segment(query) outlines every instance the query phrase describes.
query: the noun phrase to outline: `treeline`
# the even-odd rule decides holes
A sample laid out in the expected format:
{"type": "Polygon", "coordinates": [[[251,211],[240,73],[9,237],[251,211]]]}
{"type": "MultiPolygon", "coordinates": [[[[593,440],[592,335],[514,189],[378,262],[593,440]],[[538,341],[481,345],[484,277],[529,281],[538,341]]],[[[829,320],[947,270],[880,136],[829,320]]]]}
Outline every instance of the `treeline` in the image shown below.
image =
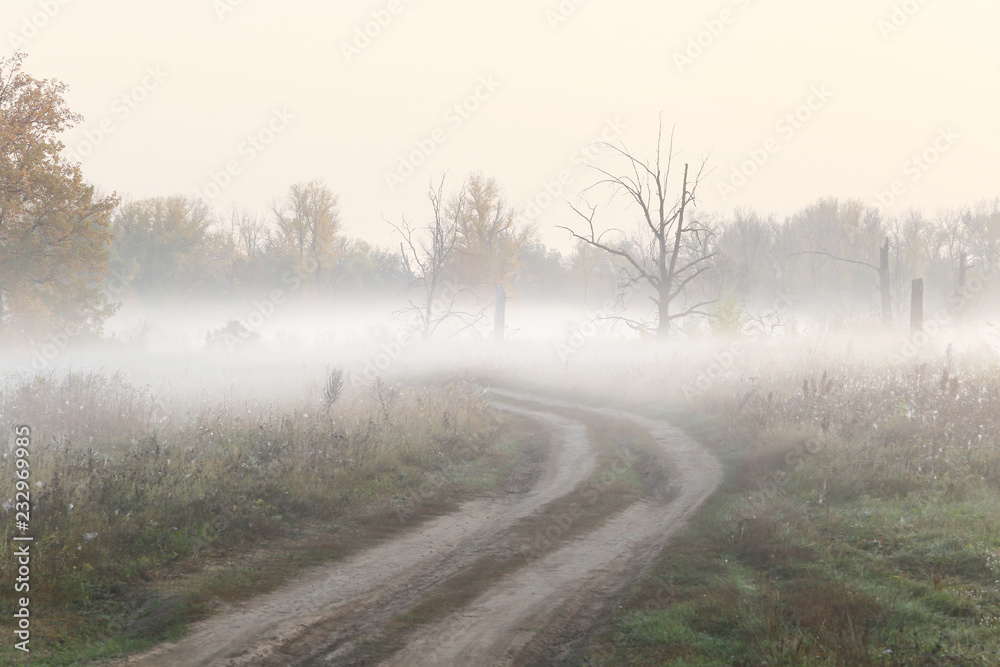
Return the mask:
{"type": "MultiPolygon", "coordinates": [[[[808,314],[845,322],[879,319],[884,295],[891,294],[891,316],[898,321],[906,317],[910,279],[925,278],[929,313],[940,306],[972,314],[1000,301],[1000,285],[992,279],[1000,262],[1000,200],[927,216],[915,210],[889,216],[859,200],[823,199],[783,219],[745,208],[723,218],[698,209],[686,182],[682,200],[691,206],[682,235],[661,231],[661,243],[650,237],[632,211],[604,217],[566,255],[544,246],[495,179],[475,172],[460,182],[432,181],[424,210],[370,223],[392,226],[395,243],[380,248],[344,235],[338,194],[322,181],[293,184],[264,211],[239,207],[215,213],[203,202],[180,196],[134,200],[99,195],[84,180],[79,164],[63,158],[59,135],[80,120],[64,104],[62,83],[35,79],[21,71],[22,54],[0,60],[0,327],[4,341],[29,341],[56,331],[97,334],[121,301],[132,299],[152,304],[167,299],[260,297],[278,289],[320,299],[394,298],[408,304],[428,336],[453,314],[466,323],[485,316],[498,285],[510,298],[558,301],[574,307],[593,308],[618,293],[634,328],[641,330],[658,317],[648,298],[666,268],[665,241],[676,237],[676,258],[697,270],[670,274],[670,287],[660,292],[679,303],[697,303],[683,319],[680,330],[738,332],[755,322],[765,328],[794,328],[794,317],[808,314]]],[[[630,193],[633,182],[624,176],[613,181],[630,193]]],[[[645,205],[650,191],[639,188],[632,193],[645,205]]],[[[583,206],[581,227],[594,222],[583,206]]],[[[645,164],[619,150],[632,166],[645,164]]]]}
{"type": "MultiPolygon", "coordinates": [[[[423,276],[413,252],[434,239],[423,238],[424,224],[412,225],[404,217],[397,223],[381,220],[376,224],[396,226],[398,246],[380,247],[344,235],[338,196],[322,180],[293,185],[264,211],[236,206],[218,215],[202,202],[181,196],[127,201],[116,208],[110,217],[111,240],[108,267],[115,284],[139,299],[153,301],[163,298],[255,296],[273,289],[287,289],[293,274],[297,288],[313,296],[334,299],[379,296],[404,297],[423,276]]],[[[451,217],[449,256],[440,268],[441,278],[456,281],[472,292],[489,293],[495,284],[501,284],[513,294],[527,297],[584,299],[598,281],[605,292],[615,284],[611,263],[578,252],[568,258],[538,242],[535,228],[519,225],[496,180],[474,173],[442,205],[442,214],[451,217]]],[[[433,217],[436,212],[429,206],[426,216],[433,217]]]]}
{"type": "MultiPolygon", "coordinates": [[[[441,187],[430,190],[423,224],[383,221],[396,227],[400,247],[379,247],[342,235],[338,197],[322,182],[293,185],[267,212],[236,208],[216,218],[204,204],[179,197],[126,202],[111,215],[112,237],[109,268],[138,298],[152,300],[166,296],[249,297],[288,287],[289,272],[303,278],[305,292],[328,299],[372,297],[427,299],[422,284],[433,277],[416,259],[434,260],[434,245],[452,244],[438,248],[439,278],[463,286],[485,303],[491,301],[493,285],[500,284],[514,298],[551,300],[589,309],[615,293],[623,267],[621,259],[582,243],[566,254],[542,245],[531,227],[520,227],[496,180],[474,173],[448,198],[441,187]]],[[[802,312],[845,323],[880,319],[879,269],[881,248],[888,246],[892,316],[900,323],[908,317],[910,280],[924,277],[929,308],[945,307],[957,289],[973,290],[963,300],[963,310],[976,313],[989,303],[1000,304],[1000,286],[991,282],[1000,261],[1000,200],[926,216],[915,209],[889,218],[859,200],[823,199],[783,219],[750,209],[737,210],[723,219],[703,214],[700,224],[710,232],[705,241],[713,266],[690,289],[715,301],[700,328],[721,331],[740,329],[757,320],[763,326],[789,325],[802,312]]],[[[640,240],[626,237],[620,244],[641,255],[640,240]]]]}
{"type": "Polygon", "coordinates": [[[888,250],[888,282],[893,322],[908,322],[911,280],[924,278],[927,313],[946,308],[954,315],[992,314],[1000,310],[1000,281],[993,280],[1000,269],[1000,199],[927,215],[913,208],[890,216],[860,200],[825,198],[780,221],[752,210],[738,210],[720,225],[714,242],[717,260],[710,278],[717,293],[735,295],[750,316],[764,311],[776,297],[788,296],[793,305],[783,317],[788,320],[794,312],[808,313],[844,323],[881,319],[880,267],[882,249],[888,250]]]}

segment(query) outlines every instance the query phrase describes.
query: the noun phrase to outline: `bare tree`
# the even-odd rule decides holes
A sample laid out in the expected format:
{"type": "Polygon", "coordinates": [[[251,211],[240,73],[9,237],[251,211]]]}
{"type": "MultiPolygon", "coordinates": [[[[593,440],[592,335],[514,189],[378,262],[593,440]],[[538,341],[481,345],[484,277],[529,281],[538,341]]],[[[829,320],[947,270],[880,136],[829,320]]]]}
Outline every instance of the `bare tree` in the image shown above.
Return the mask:
{"type": "Polygon", "coordinates": [[[892,274],[890,270],[890,240],[885,221],[877,210],[859,199],[839,200],[833,197],[826,197],[792,217],[785,225],[785,230],[796,235],[800,247],[804,246],[810,249],[787,253],[788,257],[808,256],[825,257],[838,263],[828,268],[824,262],[811,262],[809,267],[814,290],[824,286],[833,294],[844,295],[857,280],[857,272],[848,270],[848,265],[865,267],[875,272],[880,300],[879,312],[884,326],[889,327],[892,323],[892,274]],[[870,253],[877,252],[877,259],[870,253]]]}
{"type": "Polygon", "coordinates": [[[433,182],[429,185],[428,196],[433,214],[432,222],[423,227],[415,227],[404,218],[398,224],[385,220],[402,238],[400,249],[405,269],[411,280],[411,288],[422,292],[422,304],[411,299],[405,311],[417,314],[419,318],[418,328],[424,338],[428,338],[447,320],[456,319],[464,323],[463,329],[484,318],[484,310],[474,315],[457,310],[457,302],[463,292],[447,277],[459,239],[461,224],[468,214],[468,202],[465,195],[466,185],[446,205],[444,197],[444,175],[441,180],[435,190],[433,182]]]}
{"type": "Polygon", "coordinates": [[[587,206],[587,212],[573,205],[573,210],[587,223],[587,230],[582,234],[563,226],[573,237],[622,260],[623,268],[622,290],[642,284],[648,285],[656,293],[651,298],[656,305],[658,317],[657,336],[668,336],[673,321],[694,314],[711,315],[698,309],[715,302],[711,299],[688,304],[688,290],[694,280],[712,267],[711,260],[716,253],[708,249],[707,239],[712,232],[697,222],[685,219],[696,202],[696,191],[704,172],[706,161],[702,162],[694,179],[689,178],[689,164],[684,164],[680,195],[675,197],[670,194],[670,177],[674,154],[672,132],[666,156],[662,155],[662,123],[658,135],[655,161],[651,164],[633,155],[625,147],[606,144],[616,158],[622,158],[626,162],[625,175],[619,175],[595,165],[591,167],[602,176],[590,189],[599,186],[609,186],[614,195],[623,195],[639,208],[642,225],[641,237],[631,244],[622,238],[618,242],[604,241],[605,235],[617,229],[597,233],[595,225],[597,206],[587,206]],[[671,306],[679,301],[681,305],[674,313],[671,306]]]}
{"type": "Polygon", "coordinates": [[[251,209],[234,206],[228,212],[229,235],[241,254],[251,260],[256,259],[264,247],[267,236],[267,225],[264,215],[251,209]]]}
{"type": "Polygon", "coordinates": [[[879,262],[877,266],[867,261],[859,260],[837,256],[825,250],[814,250],[791,253],[791,255],[821,255],[837,261],[865,267],[876,271],[879,279],[879,290],[881,302],[880,310],[883,327],[891,327],[892,321],[891,276],[889,262],[890,239],[886,237],[884,242],[879,249],[879,262]]]}

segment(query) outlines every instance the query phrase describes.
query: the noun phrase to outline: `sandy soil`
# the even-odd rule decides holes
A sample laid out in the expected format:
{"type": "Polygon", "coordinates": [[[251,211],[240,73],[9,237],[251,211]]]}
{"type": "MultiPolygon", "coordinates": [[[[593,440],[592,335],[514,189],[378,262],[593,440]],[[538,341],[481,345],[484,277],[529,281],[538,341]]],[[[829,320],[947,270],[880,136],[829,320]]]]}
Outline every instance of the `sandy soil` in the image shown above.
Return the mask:
{"type": "MultiPolygon", "coordinates": [[[[595,458],[582,423],[544,411],[543,404],[584,409],[578,405],[519,393],[493,391],[497,406],[532,417],[552,433],[552,450],[535,485],[528,492],[466,503],[452,514],[428,520],[411,531],[337,563],[312,571],[297,582],[218,614],[197,625],[190,636],[117,664],[142,665],[333,665],[353,662],[360,644],[392,619],[414,606],[451,575],[488,553],[497,534],[572,489],[595,469],[595,458]],[[504,396],[539,403],[538,411],[503,404],[504,396]]],[[[630,420],[647,430],[669,455],[672,463],[671,488],[618,514],[595,531],[574,540],[495,583],[464,609],[410,633],[404,645],[384,665],[475,665],[556,664],[571,657],[624,588],[637,579],[691,511],[713,492],[722,476],[714,457],[669,424],[619,411],[584,408],[613,418],[630,420]]]]}

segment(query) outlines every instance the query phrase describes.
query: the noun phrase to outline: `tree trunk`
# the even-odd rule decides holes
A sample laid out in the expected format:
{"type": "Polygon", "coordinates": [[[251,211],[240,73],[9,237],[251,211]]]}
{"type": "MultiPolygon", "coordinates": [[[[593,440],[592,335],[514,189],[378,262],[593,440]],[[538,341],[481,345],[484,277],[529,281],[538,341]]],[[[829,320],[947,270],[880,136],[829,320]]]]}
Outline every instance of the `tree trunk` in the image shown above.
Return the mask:
{"type": "MultiPolygon", "coordinates": [[[[964,298],[966,282],[967,268],[967,262],[968,260],[967,253],[963,252],[961,254],[956,285],[956,294],[964,298]]],[[[957,299],[955,309],[954,315],[956,319],[960,319],[963,314],[962,299],[957,299]]]]}
{"type": "Polygon", "coordinates": [[[889,240],[887,237],[881,249],[879,270],[881,301],[881,310],[882,322],[884,326],[890,327],[892,323],[890,283],[889,258],[889,240]]]}
{"type": "Polygon", "coordinates": [[[665,291],[660,292],[658,304],[658,318],[657,337],[664,339],[669,336],[671,321],[669,315],[669,302],[665,291]]]}
{"type": "Polygon", "coordinates": [[[494,331],[494,341],[498,342],[502,342],[504,338],[505,318],[505,302],[506,296],[505,292],[500,284],[496,284],[495,289],[495,308],[494,331]]]}
{"type": "Polygon", "coordinates": [[[670,332],[670,320],[669,315],[670,295],[676,276],[677,262],[682,242],[682,235],[684,231],[684,216],[687,200],[688,164],[685,164],[683,175],[682,190],[676,228],[670,257],[669,266],[666,261],[666,232],[661,223],[660,250],[660,282],[658,308],[658,322],[657,337],[666,338],[670,332]]]}
{"type": "Polygon", "coordinates": [[[429,340],[431,331],[433,314],[434,301],[436,289],[436,280],[433,279],[427,292],[427,301],[424,310],[422,340],[429,340]]]}
{"type": "Polygon", "coordinates": [[[912,280],[911,297],[911,322],[910,324],[911,334],[915,334],[923,330],[923,296],[924,286],[922,277],[912,280]]]}

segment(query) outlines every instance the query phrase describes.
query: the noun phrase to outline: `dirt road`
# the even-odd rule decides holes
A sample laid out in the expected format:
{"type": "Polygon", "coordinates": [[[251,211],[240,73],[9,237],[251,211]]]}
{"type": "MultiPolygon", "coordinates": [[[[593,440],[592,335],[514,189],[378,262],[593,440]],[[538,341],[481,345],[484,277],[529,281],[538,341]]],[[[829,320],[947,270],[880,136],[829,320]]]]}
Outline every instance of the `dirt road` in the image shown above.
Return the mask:
{"type": "MultiPolygon", "coordinates": [[[[583,423],[546,411],[546,407],[582,409],[577,405],[513,392],[493,391],[498,407],[527,415],[551,431],[552,450],[535,485],[528,492],[466,503],[454,513],[424,522],[410,532],[337,563],[318,569],[297,582],[198,624],[190,636],[119,664],[142,665],[313,665],[372,664],[365,647],[388,630],[394,620],[446,584],[450,577],[497,548],[497,537],[518,521],[573,490],[595,469],[595,455],[583,423]],[[533,410],[514,406],[504,400],[531,401],[533,410]]],[[[671,460],[671,490],[632,505],[597,528],[498,580],[463,609],[406,632],[399,649],[380,663],[388,665],[477,665],[556,664],[572,655],[617,596],[641,574],[690,512],[714,491],[722,476],[714,457],[669,424],[619,411],[587,409],[599,416],[633,422],[647,430],[671,460]]]]}

